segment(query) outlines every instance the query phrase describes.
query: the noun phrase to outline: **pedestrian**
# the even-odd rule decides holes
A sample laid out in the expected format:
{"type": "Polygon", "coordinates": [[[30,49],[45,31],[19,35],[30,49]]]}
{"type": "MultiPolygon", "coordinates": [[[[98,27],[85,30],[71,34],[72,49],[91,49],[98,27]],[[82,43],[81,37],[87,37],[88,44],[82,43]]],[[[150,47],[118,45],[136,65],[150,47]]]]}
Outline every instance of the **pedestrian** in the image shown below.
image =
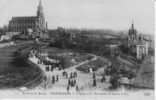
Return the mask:
{"type": "Polygon", "coordinates": [[[47,81],[47,76],[44,76],[44,81],[47,81]]]}
{"type": "Polygon", "coordinates": [[[65,76],[66,76],[67,79],[68,77],[68,73],[67,72],[65,76]]]}
{"type": "Polygon", "coordinates": [[[40,64],[40,60],[39,61],[38,59],[37,64],[40,64]]]}
{"type": "Polygon", "coordinates": [[[47,85],[46,87],[46,82],[44,82],[43,86],[44,84],[44,89],[46,89],[47,85]]]}
{"type": "Polygon", "coordinates": [[[65,76],[66,74],[66,72],[64,70],[62,73],[62,76],[65,76]]]}
{"type": "Polygon", "coordinates": [[[52,82],[54,85],[55,81],[55,76],[52,76],[52,82]]]}
{"type": "Polygon", "coordinates": [[[56,75],[56,81],[59,81],[59,75],[56,75]]]}
{"type": "Polygon", "coordinates": [[[76,80],[74,78],[73,82],[73,86],[77,85],[76,84],[76,80]]]}
{"type": "Polygon", "coordinates": [[[94,72],[93,75],[93,79],[97,78],[96,77],[94,72]]]}
{"type": "Polygon", "coordinates": [[[103,77],[102,75],[101,82],[104,82],[106,80],[104,75],[103,77]]]}
{"type": "Polygon", "coordinates": [[[53,70],[53,66],[51,64],[51,73],[53,70]]]}
{"type": "Polygon", "coordinates": [[[68,84],[67,86],[67,92],[69,92],[69,88],[70,88],[68,84]]]}
{"type": "Polygon", "coordinates": [[[70,74],[70,78],[73,78],[73,73],[71,72],[70,74]]]}
{"type": "Polygon", "coordinates": [[[96,87],[96,79],[93,79],[93,86],[96,87]]]}
{"type": "Polygon", "coordinates": [[[77,84],[76,87],[76,91],[79,91],[79,88],[77,84]]]}
{"type": "Polygon", "coordinates": [[[71,81],[71,86],[72,88],[74,83],[72,79],[71,81]]]}
{"type": "Polygon", "coordinates": [[[69,78],[68,81],[68,85],[71,86],[71,82],[69,78]]]}
{"type": "Polygon", "coordinates": [[[47,64],[46,66],[46,70],[48,73],[49,69],[49,66],[47,64]]]}
{"type": "Polygon", "coordinates": [[[76,79],[77,75],[77,72],[74,72],[74,76],[76,79]]]}

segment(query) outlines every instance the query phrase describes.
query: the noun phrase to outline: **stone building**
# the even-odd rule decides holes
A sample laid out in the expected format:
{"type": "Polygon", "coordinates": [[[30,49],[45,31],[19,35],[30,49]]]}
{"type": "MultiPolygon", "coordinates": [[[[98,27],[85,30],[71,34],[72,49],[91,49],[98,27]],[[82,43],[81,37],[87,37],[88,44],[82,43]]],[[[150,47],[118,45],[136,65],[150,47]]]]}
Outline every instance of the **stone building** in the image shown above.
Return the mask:
{"type": "Polygon", "coordinates": [[[110,54],[112,57],[117,56],[119,56],[120,55],[119,44],[111,44],[108,46],[110,49],[110,54]]]}
{"type": "Polygon", "coordinates": [[[146,43],[139,43],[137,44],[136,45],[136,57],[138,60],[142,60],[147,54],[148,56],[148,44],[146,43]]]}
{"type": "Polygon", "coordinates": [[[132,23],[131,27],[128,32],[128,48],[130,49],[131,53],[135,54],[135,56],[138,60],[142,60],[147,54],[148,56],[148,52],[149,47],[148,43],[149,45],[148,41],[145,40],[143,36],[144,35],[139,35],[138,36],[137,31],[134,27],[134,24],[132,23]]]}
{"type": "Polygon", "coordinates": [[[31,31],[38,33],[36,34],[40,35],[40,33],[45,33],[47,29],[47,23],[45,22],[44,11],[43,13],[43,8],[41,0],[40,0],[37,10],[37,14],[36,16],[32,16],[16,17],[11,17],[13,18],[9,21],[9,25],[8,25],[10,33],[11,32],[18,32],[27,33],[28,30],[33,30],[31,31]]]}

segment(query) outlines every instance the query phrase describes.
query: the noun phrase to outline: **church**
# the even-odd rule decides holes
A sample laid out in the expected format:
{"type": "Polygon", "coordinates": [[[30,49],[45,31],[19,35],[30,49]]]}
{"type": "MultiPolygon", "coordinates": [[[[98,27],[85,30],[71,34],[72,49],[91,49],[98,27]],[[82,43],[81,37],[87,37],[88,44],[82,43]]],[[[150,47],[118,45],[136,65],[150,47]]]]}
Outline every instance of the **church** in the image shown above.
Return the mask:
{"type": "Polygon", "coordinates": [[[134,28],[134,24],[132,23],[131,27],[128,32],[128,47],[132,53],[134,53],[137,59],[137,60],[141,60],[146,56],[148,55],[149,43],[149,42],[144,39],[143,35],[139,34],[141,35],[137,34],[137,30],[134,28]]]}
{"type": "Polygon", "coordinates": [[[36,16],[32,16],[16,17],[11,17],[13,18],[9,21],[8,30],[9,28],[9,32],[18,32],[27,33],[28,31],[29,30],[30,30],[35,33],[39,34],[39,35],[46,32],[47,30],[47,23],[45,22],[44,11],[43,13],[43,8],[41,0],[39,2],[39,4],[37,10],[37,14],[36,16]]]}

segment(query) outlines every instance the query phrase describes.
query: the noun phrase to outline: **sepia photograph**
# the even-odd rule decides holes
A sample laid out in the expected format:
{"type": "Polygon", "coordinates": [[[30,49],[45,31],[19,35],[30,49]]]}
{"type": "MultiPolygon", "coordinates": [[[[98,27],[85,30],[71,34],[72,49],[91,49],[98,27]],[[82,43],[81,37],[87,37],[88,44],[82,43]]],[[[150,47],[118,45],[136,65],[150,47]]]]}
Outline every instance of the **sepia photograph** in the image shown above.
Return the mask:
{"type": "Polygon", "coordinates": [[[41,98],[39,97],[48,98],[52,97],[55,98],[60,98],[65,99],[66,97],[76,99],[99,99],[105,98],[131,100],[154,100],[154,96],[155,86],[154,82],[155,70],[155,55],[155,49],[154,42],[155,38],[154,31],[155,26],[154,19],[154,0],[0,0],[0,98],[24,98],[28,97],[41,98]]]}

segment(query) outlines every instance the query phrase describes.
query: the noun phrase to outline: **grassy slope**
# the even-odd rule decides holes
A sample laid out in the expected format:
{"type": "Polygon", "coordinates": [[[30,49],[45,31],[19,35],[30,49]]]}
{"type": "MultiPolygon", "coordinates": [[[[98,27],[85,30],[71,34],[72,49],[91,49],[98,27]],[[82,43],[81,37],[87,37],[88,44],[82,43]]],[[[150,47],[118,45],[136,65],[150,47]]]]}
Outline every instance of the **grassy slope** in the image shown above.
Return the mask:
{"type": "Polygon", "coordinates": [[[18,48],[22,47],[20,46],[13,47],[13,46],[11,47],[1,48],[0,51],[0,86],[1,90],[3,88],[12,88],[16,87],[21,86],[26,83],[32,80],[37,77],[40,73],[41,71],[37,67],[31,66],[23,60],[18,58],[17,57],[16,59],[14,54],[18,48]]]}

